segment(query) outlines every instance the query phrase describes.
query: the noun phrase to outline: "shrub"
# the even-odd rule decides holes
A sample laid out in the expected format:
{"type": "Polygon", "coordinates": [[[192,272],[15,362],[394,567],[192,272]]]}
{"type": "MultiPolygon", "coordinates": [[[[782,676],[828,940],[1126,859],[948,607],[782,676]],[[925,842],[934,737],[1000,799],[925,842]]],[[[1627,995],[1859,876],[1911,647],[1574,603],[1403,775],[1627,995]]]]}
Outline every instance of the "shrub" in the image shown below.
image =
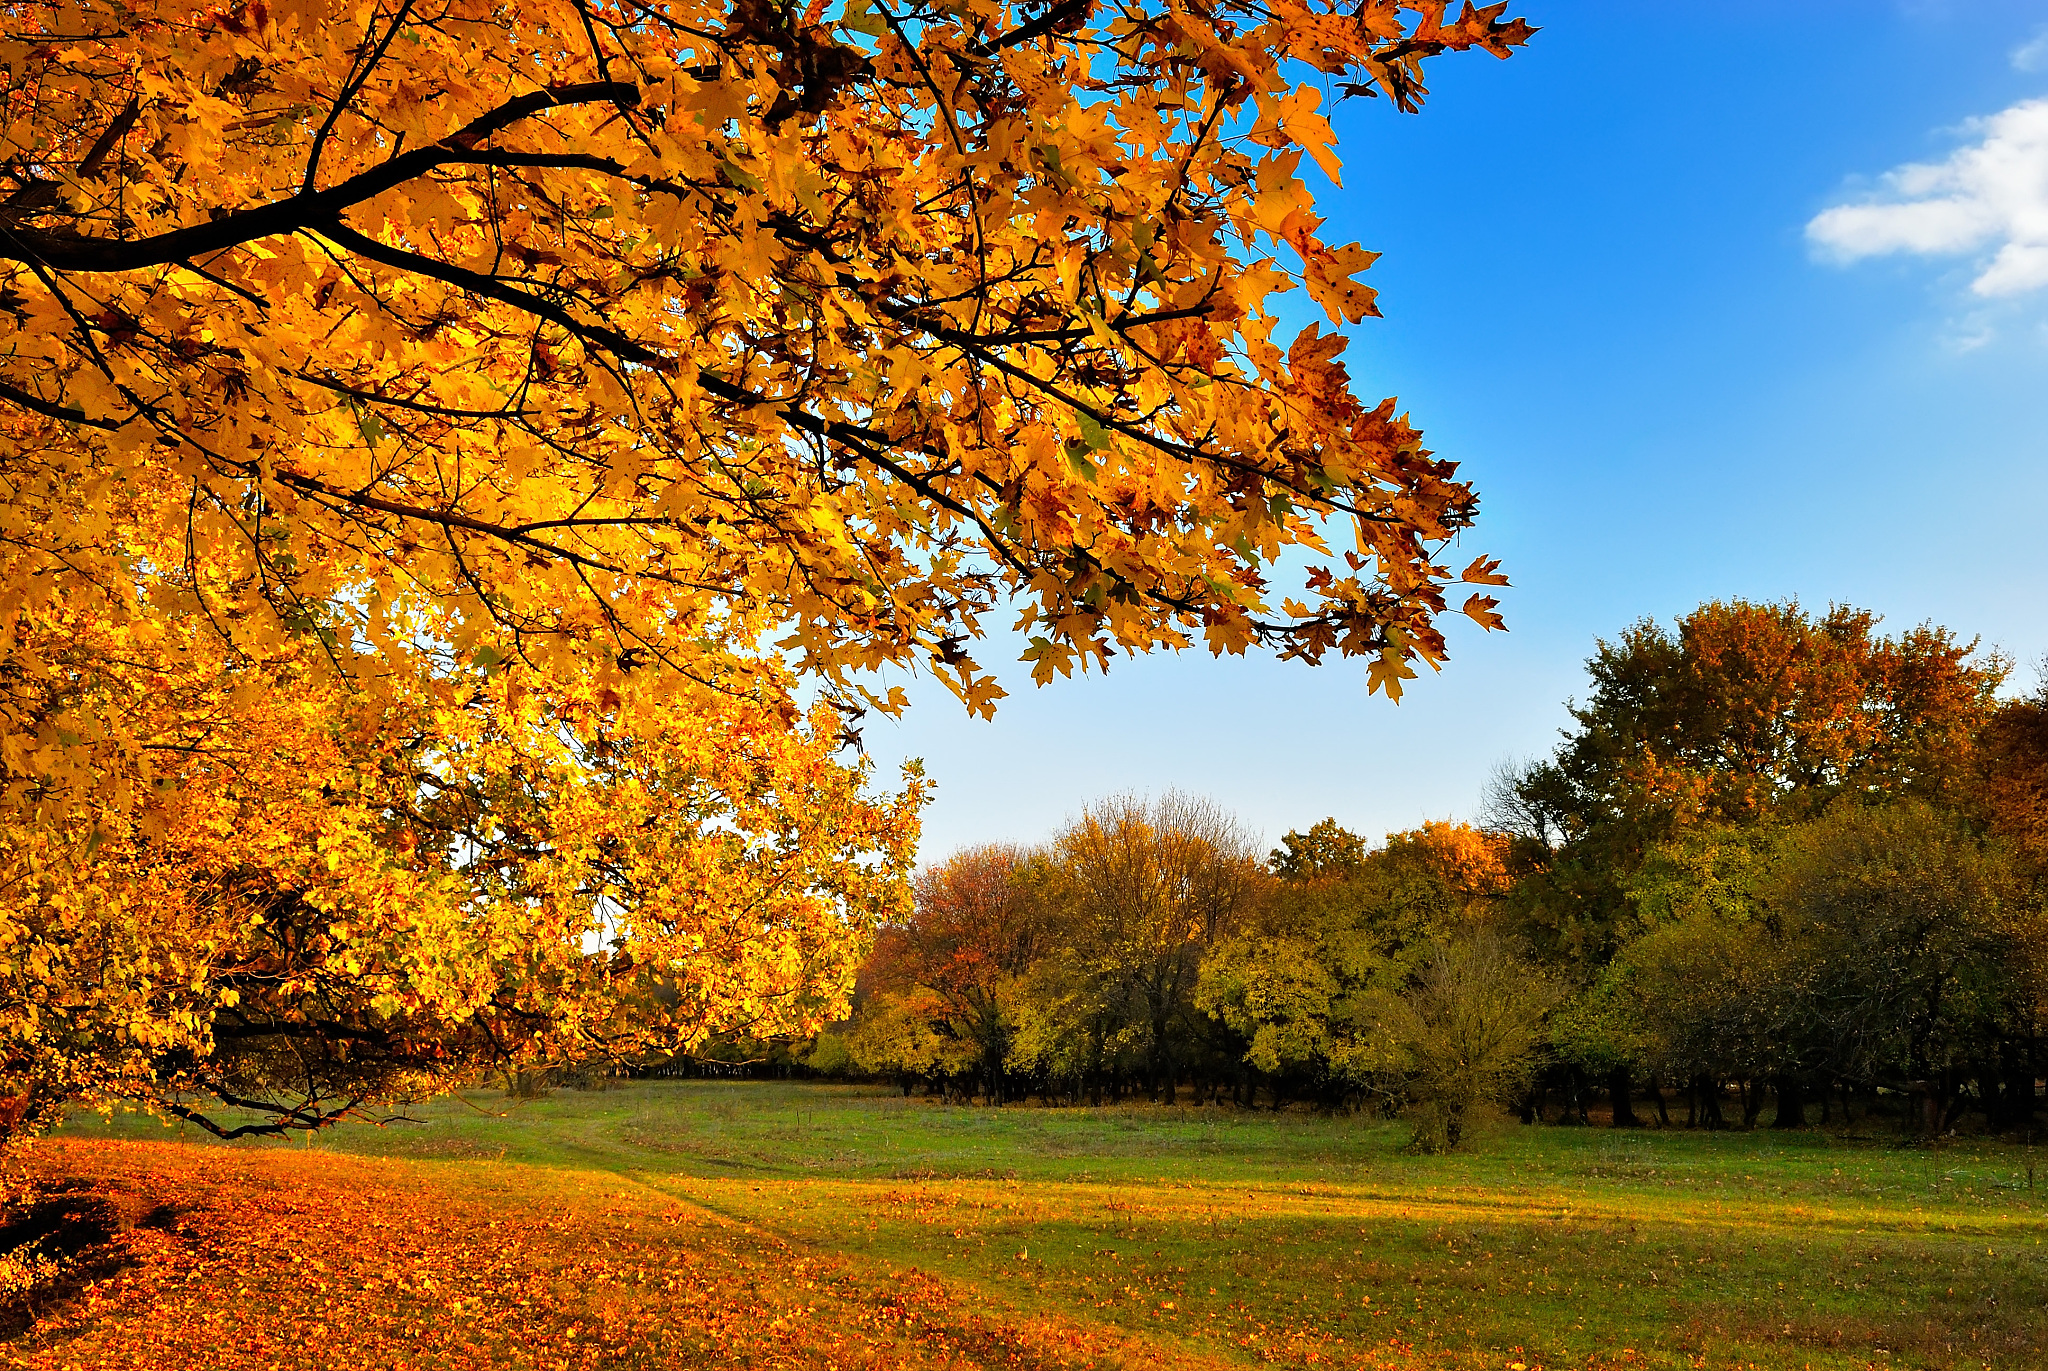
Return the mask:
{"type": "Polygon", "coordinates": [[[1543,1043],[1543,1020],[1558,998],[1554,985],[1494,935],[1484,933],[1434,945],[1404,989],[1376,992],[1365,1016],[1370,1025],[1357,1063],[1385,1094],[1408,1104],[1415,1119],[1414,1149],[1432,1153],[1454,1150],[1463,1139],[1469,1113],[1487,1104],[1504,1104],[1528,1081],[1543,1043]]]}

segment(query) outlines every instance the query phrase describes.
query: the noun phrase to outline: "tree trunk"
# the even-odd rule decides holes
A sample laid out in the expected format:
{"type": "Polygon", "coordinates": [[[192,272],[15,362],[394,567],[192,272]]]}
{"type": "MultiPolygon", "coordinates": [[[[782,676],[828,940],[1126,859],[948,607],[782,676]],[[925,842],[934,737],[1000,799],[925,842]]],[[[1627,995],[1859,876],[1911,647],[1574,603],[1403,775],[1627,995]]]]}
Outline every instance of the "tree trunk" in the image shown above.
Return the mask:
{"type": "Polygon", "coordinates": [[[1787,1074],[1775,1077],[1772,1082],[1778,1111],[1771,1127],[1778,1130],[1796,1130],[1805,1128],[1804,1106],[1805,1094],[1802,1081],[1796,1076],[1787,1074]]]}
{"type": "Polygon", "coordinates": [[[1968,1093],[1965,1081],[1955,1078],[1952,1073],[1943,1072],[1943,1083],[1944,1105],[1938,1130],[1938,1135],[1945,1135],[1952,1131],[1960,1119],[1967,1105],[1968,1093]]]}
{"type": "Polygon", "coordinates": [[[1655,1103],[1659,1128],[1671,1127],[1665,1096],[1660,1077],[1654,1073],[1648,1078],[1647,1087],[1655,1103]]]}
{"type": "Polygon", "coordinates": [[[1931,1077],[1913,1082],[1917,1119],[1917,1130],[1920,1136],[1930,1138],[1939,1136],[1945,1109],[1944,1091],[1938,1082],[1931,1077]]]}
{"type": "Polygon", "coordinates": [[[1170,1019],[1163,1015],[1156,1015],[1153,1021],[1154,1062],[1153,1067],[1159,1100],[1162,1104],[1170,1106],[1176,1102],[1176,1075],[1170,1019]]]}
{"type": "Polygon", "coordinates": [[[1611,1107],[1611,1127],[1616,1128],[1635,1128],[1641,1126],[1641,1121],[1633,1111],[1630,1090],[1630,1074],[1626,1066],[1618,1066],[1609,1072],[1607,1084],[1611,1107]]]}
{"type": "Polygon", "coordinates": [[[2036,1110],[2035,1075],[2032,1058],[2031,1043],[2007,1042],[2002,1049],[2003,1105],[2001,1111],[2005,1129],[2022,1133],[2032,1127],[2036,1110]]]}
{"type": "Polygon", "coordinates": [[[1573,1126],[1584,1124],[1586,1120],[1581,1085],[1581,1073],[1575,1065],[1567,1069],[1564,1085],[1564,1097],[1558,1123],[1562,1125],[1573,1126]]]}
{"type": "Polygon", "coordinates": [[[1727,1127],[1720,1105],[1720,1098],[1723,1090],[1721,1082],[1702,1072],[1696,1079],[1696,1087],[1700,1100],[1704,1126],[1711,1131],[1720,1131],[1727,1127]]]}

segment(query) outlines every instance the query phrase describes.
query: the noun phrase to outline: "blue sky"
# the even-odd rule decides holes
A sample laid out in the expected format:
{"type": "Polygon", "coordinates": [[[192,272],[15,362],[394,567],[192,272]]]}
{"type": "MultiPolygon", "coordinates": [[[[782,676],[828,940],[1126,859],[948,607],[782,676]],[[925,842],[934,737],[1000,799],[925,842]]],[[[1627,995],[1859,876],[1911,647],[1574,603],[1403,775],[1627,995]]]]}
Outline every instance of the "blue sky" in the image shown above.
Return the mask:
{"type": "Polygon", "coordinates": [[[1452,626],[1452,661],[1396,705],[1366,693],[1364,667],[1165,655],[1037,690],[1019,668],[999,673],[1012,694],[992,724],[972,720],[930,683],[914,683],[907,721],[870,720],[865,742],[886,776],[903,756],[921,756],[939,788],[926,822],[926,858],[981,840],[1036,841],[1102,793],[1177,787],[1215,797],[1270,840],[1327,815],[1374,837],[1433,818],[1470,816],[1494,764],[1551,748],[1596,637],[1721,596],[1850,603],[1880,612],[1893,629],[1932,619],[2016,657],[2030,686],[2048,636],[2048,105],[2048,12],[2048,5],[1625,5],[1533,0],[1519,11],[1544,29],[1510,62],[1473,54],[1438,61],[1419,117],[1356,99],[1337,107],[1344,187],[1322,191],[1329,235],[1385,253],[1370,275],[1386,317],[1353,329],[1352,373],[1367,396],[1398,395],[1439,453],[1460,461],[1483,495],[1482,522],[1459,551],[1501,556],[1515,586],[1502,594],[1509,634],[1452,626]]]}

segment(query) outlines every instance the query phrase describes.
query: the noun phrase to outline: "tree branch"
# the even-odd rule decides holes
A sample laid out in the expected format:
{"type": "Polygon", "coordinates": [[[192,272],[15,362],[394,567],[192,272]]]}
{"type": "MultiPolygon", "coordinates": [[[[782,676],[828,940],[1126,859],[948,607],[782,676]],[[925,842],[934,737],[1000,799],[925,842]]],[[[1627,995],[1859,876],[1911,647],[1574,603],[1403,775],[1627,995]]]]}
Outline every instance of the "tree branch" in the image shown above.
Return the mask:
{"type": "Polygon", "coordinates": [[[1005,48],[1021,44],[1053,31],[1068,20],[1085,15],[1093,8],[1093,0],[1065,0],[1037,18],[1008,33],[976,45],[975,53],[985,56],[993,55],[1005,48]]]}
{"type": "Polygon", "coordinates": [[[222,1140],[231,1140],[253,1136],[276,1136],[292,1131],[312,1131],[338,1122],[361,1105],[362,1101],[353,1099],[338,1109],[323,1112],[310,1104],[290,1109],[215,1089],[210,1092],[230,1107],[271,1113],[278,1116],[277,1121],[242,1125],[231,1129],[225,1128],[204,1114],[187,1106],[173,1102],[164,1102],[165,1112],[198,1126],[222,1140]]]}
{"type": "Polygon", "coordinates": [[[301,194],[312,193],[315,187],[318,165],[326,143],[335,125],[351,100],[358,94],[401,30],[413,7],[414,0],[406,0],[394,17],[384,37],[370,52],[360,69],[354,72],[335,99],[313,140],[301,186],[301,194]]]}
{"type": "Polygon", "coordinates": [[[79,165],[77,174],[82,179],[97,179],[102,162],[118,142],[133,126],[139,117],[140,105],[137,97],[132,97],[91,147],[79,165]]]}
{"type": "Polygon", "coordinates": [[[124,426],[118,422],[90,417],[82,409],[69,409],[0,381],[0,397],[46,417],[79,424],[109,432],[115,431],[124,426]]]}
{"type": "Polygon", "coordinates": [[[422,275],[513,307],[565,329],[580,340],[598,343],[621,360],[663,370],[671,369],[673,359],[607,326],[582,321],[560,306],[498,278],[381,242],[344,224],[338,218],[304,226],[355,254],[397,269],[422,275]]]}
{"type": "Polygon", "coordinates": [[[19,227],[0,233],[0,257],[65,272],[123,272],[164,265],[217,252],[257,239],[288,234],[336,220],[343,211],[444,164],[464,160],[480,142],[504,128],[551,108],[592,103],[639,104],[640,89],[631,83],[599,81],[545,88],[506,102],[440,142],[392,158],[325,191],[307,191],[264,205],[228,214],[217,220],[127,242],[19,227]]]}

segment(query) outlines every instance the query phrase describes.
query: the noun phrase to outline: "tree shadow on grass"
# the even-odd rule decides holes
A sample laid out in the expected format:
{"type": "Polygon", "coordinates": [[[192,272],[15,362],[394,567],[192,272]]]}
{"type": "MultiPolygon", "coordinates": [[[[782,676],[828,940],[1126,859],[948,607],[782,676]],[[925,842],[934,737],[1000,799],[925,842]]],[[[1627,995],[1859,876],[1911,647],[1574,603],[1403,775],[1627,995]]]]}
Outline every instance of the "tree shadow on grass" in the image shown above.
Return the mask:
{"type": "Polygon", "coordinates": [[[153,1204],[128,1194],[110,1195],[93,1181],[78,1179],[50,1181],[0,1211],[0,1341],[17,1339],[45,1317],[60,1310],[92,1284],[106,1279],[136,1263],[121,1235],[137,1229],[171,1230],[184,1210],[172,1204],[153,1204]]]}

